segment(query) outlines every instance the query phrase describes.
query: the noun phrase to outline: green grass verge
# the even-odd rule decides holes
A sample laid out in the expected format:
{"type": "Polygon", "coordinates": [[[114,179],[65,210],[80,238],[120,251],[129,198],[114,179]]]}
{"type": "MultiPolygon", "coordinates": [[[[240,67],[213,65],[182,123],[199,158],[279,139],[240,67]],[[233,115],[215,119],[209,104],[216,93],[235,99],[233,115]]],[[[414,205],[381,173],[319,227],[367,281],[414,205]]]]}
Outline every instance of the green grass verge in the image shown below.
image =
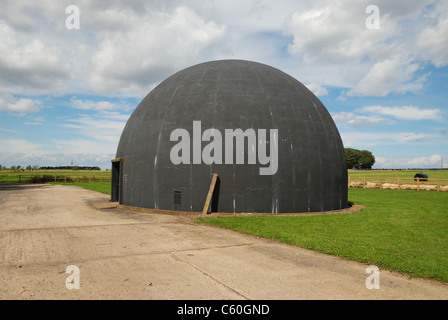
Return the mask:
{"type": "Polygon", "coordinates": [[[348,259],[376,265],[381,268],[406,273],[412,276],[431,278],[448,283],[448,194],[444,192],[423,191],[349,189],[349,200],[356,204],[365,205],[366,209],[352,214],[305,216],[242,216],[198,218],[194,221],[231,229],[241,232],[267,238],[348,259]]]}
{"type": "Polygon", "coordinates": [[[111,194],[111,183],[109,182],[95,182],[91,183],[87,182],[73,183],[58,183],[50,182],[49,184],[70,185],[78,186],[86,189],[103,193],[109,195],[111,194]]]}

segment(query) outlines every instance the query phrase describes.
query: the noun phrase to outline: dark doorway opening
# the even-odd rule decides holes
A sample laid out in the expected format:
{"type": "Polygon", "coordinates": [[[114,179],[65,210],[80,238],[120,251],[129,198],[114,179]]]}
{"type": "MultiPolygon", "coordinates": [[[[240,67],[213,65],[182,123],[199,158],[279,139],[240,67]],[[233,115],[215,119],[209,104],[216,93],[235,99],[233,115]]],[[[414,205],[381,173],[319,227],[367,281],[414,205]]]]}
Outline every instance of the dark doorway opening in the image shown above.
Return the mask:
{"type": "Polygon", "coordinates": [[[219,193],[220,191],[220,178],[218,177],[216,182],[212,197],[211,202],[210,208],[210,212],[218,212],[219,193]]]}
{"type": "Polygon", "coordinates": [[[181,211],[182,196],[182,192],[180,191],[174,191],[174,197],[173,210],[176,211],[181,211]]]}
{"type": "Polygon", "coordinates": [[[122,187],[122,181],[121,177],[122,163],[121,159],[115,159],[113,160],[112,161],[112,172],[111,193],[111,201],[114,202],[118,202],[122,205],[122,197],[121,193],[122,187]]]}

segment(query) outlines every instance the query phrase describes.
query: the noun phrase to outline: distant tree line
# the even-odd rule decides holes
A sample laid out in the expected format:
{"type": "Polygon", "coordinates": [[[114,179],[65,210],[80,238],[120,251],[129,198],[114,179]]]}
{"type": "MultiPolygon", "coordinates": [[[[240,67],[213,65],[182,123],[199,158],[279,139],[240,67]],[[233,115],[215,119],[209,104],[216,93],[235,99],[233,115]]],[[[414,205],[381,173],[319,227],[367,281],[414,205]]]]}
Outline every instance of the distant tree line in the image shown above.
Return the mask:
{"type": "Polygon", "coordinates": [[[14,165],[9,168],[5,166],[1,165],[0,166],[0,170],[22,171],[43,170],[85,170],[92,171],[96,170],[101,171],[100,167],[96,166],[47,166],[43,167],[35,165],[34,166],[28,165],[27,167],[23,167],[19,165],[16,166],[14,165]]]}
{"type": "Polygon", "coordinates": [[[90,170],[88,171],[96,170],[100,171],[101,170],[100,167],[96,166],[91,167],[89,166],[62,166],[52,167],[49,166],[45,167],[40,167],[41,170],[90,170]]]}
{"type": "Polygon", "coordinates": [[[30,165],[26,167],[21,167],[23,166],[17,165],[18,166],[13,165],[10,167],[9,168],[5,166],[1,165],[0,166],[0,170],[4,170],[19,171],[25,171],[25,170],[29,171],[34,170],[38,170],[39,168],[39,166],[32,166],[30,165]]]}
{"type": "Polygon", "coordinates": [[[345,148],[345,152],[347,160],[347,168],[350,169],[371,169],[375,162],[375,158],[371,152],[367,150],[360,150],[349,148],[345,148]]]}

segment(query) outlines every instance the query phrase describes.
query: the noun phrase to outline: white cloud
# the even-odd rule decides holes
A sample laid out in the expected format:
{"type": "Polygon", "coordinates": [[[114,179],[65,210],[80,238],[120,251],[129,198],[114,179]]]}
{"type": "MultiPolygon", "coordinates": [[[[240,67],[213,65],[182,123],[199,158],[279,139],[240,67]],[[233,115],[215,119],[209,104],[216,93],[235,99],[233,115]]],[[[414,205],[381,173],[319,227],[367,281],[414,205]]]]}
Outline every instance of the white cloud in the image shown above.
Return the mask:
{"type": "Polygon", "coordinates": [[[120,105],[106,101],[97,101],[85,100],[81,100],[74,98],[73,97],[70,101],[70,107],[71,107],[82,110],[99,111],[125,110],[129,110],[130,106],[127,104],[120,105]]]}
{"type": "Polygon", "coordinates": [[[54,139],[53,142],[57,153],[76,154],[87,154],[91,155],[108,154],[113,154],[116,152],[116,148],[113,143],[104,143],[104,141],[94,140],[81,139],[66,140],[58,139],[54,139]],[[69,153],[66,152],[69,151],[69,153]]]}
{"type": "Polygon", "coordinates": [[[10,95],[4,95],[0,95],[0,111],[5,111],[15,113],[22,115],[28,113],[38,112],[40,109],[40,101],[35,101],[31,99],[25,98],[21,98],[17,99],[10,95]]]}
{"type": "Polygon", "coordinates": [[[349,93],[355,95],[386,95],[392,92],[414,92],[422,87],[425,78],[414,79],[417,75],[415,68],[422,64],[420,57],[442,67],[447,61],[446,39],[447,15],[443,1],[435,2],[434,6],[426,8],[434,0],[419,0],[375,1],[381,12],[381,30],[369,30],[365,27],[366,7],[372,3],[367,0],[335,0],[305,1],[285,0],[273,2],[265,0],[244,2],[233,0],[219,2],[199,0],[183,1],[126,1],[116,0],[95,2],[80,0],[77,4],[81,10],[81,29],[74,31],[65,30],[65,3],[46,0],[37,2],[28,0],[20,1],[4,0],[0,13],[0,88],[12,93],[29,94],[30,90],[61,93],[92,92],[113,96],[122,95],[143,96],[169,75],[183,68],[199,62],[216,59],[235,58],[254,60],[277,66],[298,75],[300,81],[319,84],[323,91],[316,92],[325,96],[325,85],[353,88],[349,93]],[[393,55],[409,57],[408,66],[393,66],[394,71],[383,77],[384,69],[393,55]],[[298,56],[309,65],[294,65],[298,56]],[[414,30],[419,30],[420,36],[415,40],[414,30]],[[290,57],[284,51],[289,42],[290,57]],[[434,15],[424,20],[422,14],[434,15]]]}
{"type": "Polygon", "coordinates": [[[212,21],[204,21],[192,10],[186,7],[179,7],[171,12],[149,12],[144,18],[130,17],[129,29],[113,31],[102,38],[99,43],[98,48],[92,59],[92,72],[89,79],[89,84],[96,92],[111,93],[126,93],[142,95],[148,93],[148,88],[178,70],[195,62],[223,36],[225,32],[225,27],[212,21]]]}
{"type": "Polygon", "coordinates": [[[318,84],[314,83],[309,83],[311,84],[304,85],[317,96],[324,96],[328,95],[328,90],[324,87],[318,84]]]}
{"type": "Polygon", "coordinates": [[[123,114],[119,112],[115,111],[101,111],[97,114],[103,119],[116,120],[116,121],[127,122],[130,116],[130,114],[123,114]]]}
{"type": "MultiPolygon", "coordinates": [[[[367,106],[357,109],[357,112],[366,114],[368,115],[361,115],[350,112],[343,112],[332,114],[333,119],[338,125],[349,124],[355,128],[359,129],[360,128],[372,127],[387,124],[397,123],[389,118],[393,118],[399,120],[429,120],[438,121],[442,118],[440,109],[424,109],[414,106],[404,106],[388,107],[379,105],[377,106],[367,106]],[[387,119],[383,116],[389,117],[387,119]]],[[[391,137],[395,137],[395,135],[391,135],[391,137]]]]}
{"type": "Polygon", "coordinates": [[[422,88],[422,83],[425,79],[425,75],[417,80],[413,80],[415,72],[419,69],[419,65],[413,62],[412,59],[401,56],[395,56],[374,64],[366,76],[347,93],[348,96],[387,96],[390,92],[404,93],[408,91],[416,91],[422,88]]]}
{"type": "Polygon", "coordinates": [[[423,132],[408,132],[404,131],[400,132],[344,132],[340,132],[345,147],[353,147],[362,146],[366,147],[392,145],[421,145],[439,142],[441,135],[423,132]]]}
{"type": "Polygon", "coordinates": [[[334,121],[338,124],[349,123],[355,128],[361,128],[377,126],[384,124],[388,124],[392,122],[384,118],[379,117],[375,116],[361,116],[351,113],[342,112],[340,113],[332,115],[334,121]]]}
{"type": "Polygon", "coordinates": [[[38,90],[59,89],[64,87],[63,81],[69,79],[69,71],[60,54],[60,49],[56,46],[45,44],[39,35],[25,34],[17,31],[4,24],[0,24],[0,57],[0,85],[10,89],[11,92],[20,87],[23,94],[23,88],[38,90]]]}
{"type": "MultiPolygon", "coordinates": [[[[68,15],[65,12],[65,8],[70,4],[63,1],[41,0],[43,1],[23,0],[19,2],[12,0],[2,0],[2,9],[0,12],[0,19],[23,34],[38,34],[48,30],[48,28],[55,32],[65,31],[65,20],[68,15]]],[[[78,4],[83,7],[82,3],[78,4]]],[[[83,0],[77,2],[83,2],[83,0]]]]}
{"type": "MultiPolygon", "coordinates": [[[[288,47],[288,51],[291,55],[302,59],[307,64],[317,68],[324,66],[336,66],[336,71],[340,76],[339,85],[332,84],[340,87],[345,86],[352,88],[347,92],[347,96],[386,96],[391,93],[415,92],[422,89],[428,74],[422,75],[417,74],[423,63],[416,46],[414,32],[420,32],[421,28],[426,27],[430,20],[423,22],[421,17],[434,0],[391,1],[379,0],[374,3],[366,0],[323,0],[314,2],[314,7],[295,11],[287,21],[284,33],[293,37],[288,47]],[[370,30],[366,28],[365,23],[368,16],[365,11],[367,6],[373,4],[378,5],[380,12],[380,30],[370,30]]],[[[440,19],[437,27],[427,30],[431,35],[427,40],[430,53],[422,60],[447,61],[448,53],[445,29],[448,25],[440,19]]],[[[329,68],[325,73],[326,78],[334,78],[333,70],[329,68]]],[[[311,81],[316,81],[317,74],[311,81]]]]}
{"type": "Polygon", "coordinates": [[[42,122],[46,120],[42,117],[40,116],[39,116],[33,119],[33,120],[37,122],[42,122]]]}
{"type": "Polygon", "coordinates": [[[379,156],[375,157],[376,161],[374,167],[377,168],[383,168],[387,169],[394,168],[400,169],[415,168],[441,168],[441,155],[429,155],[427,156],[419,156],[397,157],[385,157],[379,156]]]}
{"type": "MultiPolygon", "coordinates": [[[[107,145],[109,152],[115,152],[119,139],[126,123],[126,121],[122,121],[111,119],[105,119],[101,115],[97,115],[89,117],[83,117],[72,119],[68,122],[60,125],[64,127],[74,129],[77,135],[80,136],[89,137],[89,141],[98,141],[107,145]]],[[[106,115],[107,118],[110,115],[106,115]]]]}
{"type": "Polygon", "coordinates": [[[361,108],[360,112],[368,112],[392,117],[397,119],[404,120],[440,120],[441,116],[441,109],[421,109],[415,106],[398,106],[394,107],[376,106],[368,106],[361,108]]]}
{"type": "MultiPolygon", "coordinates": [[[[399,32],[397,26],[398,19],[385,15],[381,15],[381,32],[366,29],[365,24],[366,17],[365,10],[370,3],[366,1],[353,1],[322,1],[316,2],[314,8],[304,11],[298,11],[293,13],[287,23],[285,33],[293,36],[293,40],[287,49],[291,54],[303,57],[305,63],[335,63],[359,61],[366,56],[379,56],[391,51],[395,47],[385,41],[399,32]]],[[[385,4],[379,8],[385,8],[385,4]]]]}
{"type": "Polygon", "coordinates": [[[445,1],[437,1],[434,6],[434,10],[427,14],[427,18],[431,21],[436,21],[436,23],[428,26],[421,31],[416,40],[417,47],[423,57],[431,61],[437,67],[443,67],[448,65],[448,3],[445,1]]]}
{"type": "Polygon", "coordinates": [[[0,145],[2,146],[1,151],[3,153],[25,153],[34,152],[38,150],[42,147],[41,145],[29,142],[24,139],[0,139],[0,145]]]}

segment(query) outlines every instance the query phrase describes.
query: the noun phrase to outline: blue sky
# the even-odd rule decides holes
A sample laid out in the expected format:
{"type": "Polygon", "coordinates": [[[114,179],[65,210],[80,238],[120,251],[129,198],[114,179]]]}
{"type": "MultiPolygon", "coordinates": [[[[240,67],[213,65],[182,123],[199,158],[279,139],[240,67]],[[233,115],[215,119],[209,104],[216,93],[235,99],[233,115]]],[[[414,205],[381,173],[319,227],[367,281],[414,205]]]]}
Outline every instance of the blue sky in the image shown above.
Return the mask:
{"type": "Polygon", "coordinates": [[[403,0],[375,2],[379,12],[379,29],[368,29],[365,22],[372,14],[365,9],[373,2],[349,0],[325,1],[232,1],[186,0],[180,1],[16,1],[2,0],[0,17],[0,165],[85,165],[109,168],[126,121],[143,97],[168,76],[193,64],[220,59],[246,59],[271,65],[295,77],[313,91],[328,109],[340,131],[345,147],[371,150],[377,159],[374,168],[441,168],[441,158],[448,167],[448,1],[403,0]],[[80,11],[80,29],[68,29],[66,7],[76,5],[80,11]]]}

